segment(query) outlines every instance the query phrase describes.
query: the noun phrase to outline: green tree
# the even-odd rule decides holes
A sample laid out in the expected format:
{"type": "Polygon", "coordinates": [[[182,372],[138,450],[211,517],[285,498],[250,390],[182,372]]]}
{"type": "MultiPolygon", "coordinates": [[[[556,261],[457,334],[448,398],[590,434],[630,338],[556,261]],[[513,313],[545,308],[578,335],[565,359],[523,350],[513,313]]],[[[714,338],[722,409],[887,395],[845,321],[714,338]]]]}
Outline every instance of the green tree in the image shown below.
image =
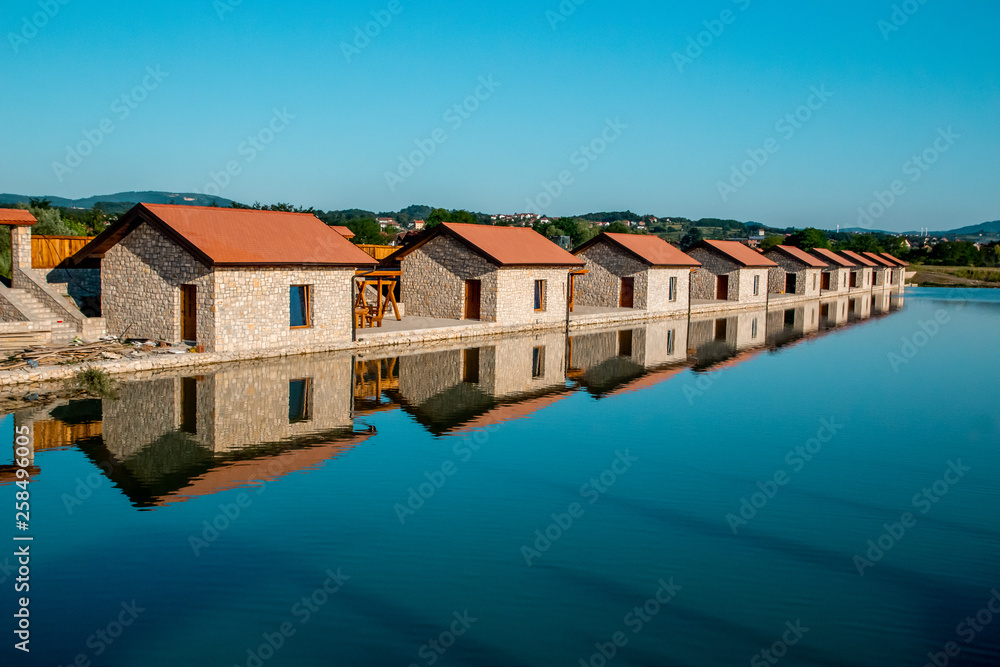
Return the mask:
{"type": "Polygon", "coordinates": [[[692,227],[684,234],[680,240],[680,249],[686,252],[703,240],[703,235],[701,231],[698,227],[692,227]]]}
{"type": "Polygon", "coordinates": [[[629,234],[633,232],[630,227],[619,221],[614,221],[602,230],[611,233],[629,234]]]}
{"type": "Polygon", "coordinates": [[[786,244],[797,247],[804,250],[810,250],[814,248],[830,248],[830,244],[825,231],[815,228],[806,228],[795,232],[786,239],[786,244]]]}
{"type": "Polygon", "coordinates": [[[387,245],[391,240],[391,238],[382,233],[378,224],[373,218],[364,218],[348,221],[346,225],[355,235],[351,240],[356,244],[387,245]]]}
{"type": "Polygon", "coordinates": [[[784,244],[785,238],[779,235],[767,235],[760,245],[760,249],[764,251],[768,250],[778,245],[784,244]]]}
{"type": "Polygon", "coordinates": [[[882,252],[883,250],[878,237],[873,234],[853,234],[847,241],[840,245],[840,249],[858,252],[882,252]]]}

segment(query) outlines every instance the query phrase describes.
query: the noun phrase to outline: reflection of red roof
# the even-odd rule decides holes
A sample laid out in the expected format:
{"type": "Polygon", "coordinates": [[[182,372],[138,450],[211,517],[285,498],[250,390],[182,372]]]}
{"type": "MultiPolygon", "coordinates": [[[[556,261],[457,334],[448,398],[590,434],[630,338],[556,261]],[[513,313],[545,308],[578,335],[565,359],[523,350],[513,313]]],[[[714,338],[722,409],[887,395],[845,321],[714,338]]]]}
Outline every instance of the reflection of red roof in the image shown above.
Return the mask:
{"type": "Polygon", "coordinates": [[[0,208],[0,224],[16,226],[28,226],[36,224],[38,220],[28,210],[20,209],[16,209],[0,208]]]}
{"type": "Polygon", "coordinates": [[[849,250],[842,250],[840,254],[857,265],[865,267],[875,267],[879,266],[865,257],[849,250]]]}
{"type": "Polygon", "coordinates": [[[290,450],[277,455],[232,462],[210,470],[193,480],[185,487],[159,500],[156,504],[169,504],[177,502],[184,502],[198,496],[209,496],[219,492],[275,480],[293,472],[311,470],[330,459],[343,454],[371,437],[375,433],[358,433],[348,438],[305,448],[290,450]]]}
{"type": "Polygon", "coordinates": [[[676,366],[651,372],[632,381],[619,388],[606,396],[612,396],[639,391],[662,383],[682,372],[687,370],[687,366],[676,366]]]}
{"type": "Polygon", "coordinates": [[[777,252],[797,260],[805,264],[809,267],[818,268],[824,268],[828,266],[827,262],[821,260],[814,256],[807,253],[799,248],[792,246],[778,245],[765,252],[765,256],[773,252],[777,252]]]}
{"type": "Polygon", "coordinates": [[[693,267],[702,266],[699,262],[658,236],[652,235],[613,233],[604,232],[574,250],[574,256],[599,242],[607,241],[616,246],[625,250],[646,264],[655,267],[693,267]]]}
{"type": "Polygon", "coordinates": [[[81,250],[72,260],[77,263],[88,257],[100,257],[142,223],[150,224],[208,266],[369,266],[378,263],[341,235],[311,214],[211,207],[139,204],[81,250]]]}
{"type": "Polygon", "coordinates": [[[839,267],[855,267],[856,264],[842,256],[830,250],[823,248],[815,248],[811,250],[812,254],[824,260],[826,260],[839,267]]]}
{"type": "Polygon", "coordinates": [[[766,351],[769,348],[763,347],[755,347],[744,351],[710,366],[707,370],[715,371],[734,367],[766,351]]]}
{"type": "Polygon", "coordinates": [[[881,253],[881,256],[887,260],[892,262],[901,267],[909,266],[909,263],[899,259],[892,255],[888,253],[881,253]]]}
{"type": "Polygon", "coordinates": [[[864,252],[864,256],[868,258],[873,262],[880,266],[891,268],[898,268],[896,264],[886,259],[875,253],[871,252],[864,252]]]}
{"type": "Polygon", "coordinates": [[[463,424],[461,428],[451,432],[449,435],[457,435],[473,430],[480,429],[528,417],[540,410],[568,397],[568,393],[561,392],[551,394],[518,402],[501,405],[463,424]]]}
{"type": "Polygon", "coordinates": [[[356,235],[346,226],[330,226],[331,230],[332,229],[346,238],[349,239],[353,238],[356,235]]]}
{"type": "Polygon", "coordinates": [[[726,256],[737,263],[745,267],[777,267],[777,264],[763,255],[749,248],[741,243],[733,241],[711,241],[707,240],[699,243],[695,248],[701,248],[716,251],[726,256]]]}
{"type": "Polygon", "coordinates": [[[415,243],[400,250],[384,260],[388,262],[402,259],[413,251],[442,234],[447,234],[499,266],[584,266],[583,262],[530,228],[524,227],[503,227],[487,225],[456,223],[443,223],[415,243]]]}

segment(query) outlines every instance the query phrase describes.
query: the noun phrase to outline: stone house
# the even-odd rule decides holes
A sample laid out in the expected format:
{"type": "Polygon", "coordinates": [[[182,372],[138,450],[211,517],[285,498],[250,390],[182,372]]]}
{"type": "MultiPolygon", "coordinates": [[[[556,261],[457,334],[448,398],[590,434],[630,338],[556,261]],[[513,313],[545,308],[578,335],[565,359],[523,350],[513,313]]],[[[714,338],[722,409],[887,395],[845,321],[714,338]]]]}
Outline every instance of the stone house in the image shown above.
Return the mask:
{"type": "Polygon", "coordinates": [[[902,288],[905,284],[905,273],[906,269],[909,265],[907,262],[903,261],[888,253],[880,253],[880,256],[894,265],[892,282],[895,287],[902,288]]]}
{"type": "Polygon", "coordinates": [[[847,294],[851,288],[852,273],[859,268],[855,263],[829,249],[821,248],[814,248],[809,253],[828,264],[828,268],[823,270],[821,277],[821,293],[847,294]]]}
{"type": "Polygon", "coordinates": [[[700,266],[699,262],[657,236],[604,232],[572,251],[574,255],[585,261],[588,272],[575,280],[575,304],[586,306],[632,308],[645,310],[652,313],[685,312],[688,308],[691,270],[700,266]]]}
{"type": "Polygon", "coordinates": [[[876,279],[875,270],[878,265],[869,259],[853,251],[843,250],[838,253],[854,265],[851,275],[850,286],[852,290],[858,289],[870,291],[876,279]]]}
{"type": "Polygon", "coordinates": [[[101,272],[103,314],[110,334],[172,342],[190,341],[211,352],[231,352],[273,348],[307,351],[350,343],[352,332],[352,282],[358,267],[374,268],[376,261],[311,214],[187,206],[138,204],[73,257],[73,262],[98,261],[101,272]]]}
{"type": "Polygon", "coordinates": [[[778,266],[769,271],[769,289],[771,293],[778,293],[817,297],[820,293],[822,273],[830,264],[794,246],[778,245],[764,252],[764,256],[776,262],[778,266]]]}
{"type": "Polygon", "coordinates": [[[566,321],[569,273],[583,267],[583,262],[530,228],[451,223],[442,223],[382,261],[386,265],[399,264],[401,275],[401,298],[406,315],[461,320],[477,320],[507,325],[551,324],[566,321]]]}
{"type": "Polygon", "coordinates": [[[896,263],[889,260],[879,254],[872,252],[864,252],[863,256],[869,260],[875,265],[874,270],[876,274],[881,273],[883,278],[881,282],[876,281],[876,288],[889,289],[898,288],[902,286],[901,274],[900,267],[896,263]]]}
{"type": "Polygon", "coordinates": [[[740,243],[731,241],[706,241],[699,243],[687,253],[703,265],[692,275],[691,284],[692,298],[698,300],[721,300],[734,301],[746,305],[767,304],[769,270],[778,266],[774,261],[740,243]]]}

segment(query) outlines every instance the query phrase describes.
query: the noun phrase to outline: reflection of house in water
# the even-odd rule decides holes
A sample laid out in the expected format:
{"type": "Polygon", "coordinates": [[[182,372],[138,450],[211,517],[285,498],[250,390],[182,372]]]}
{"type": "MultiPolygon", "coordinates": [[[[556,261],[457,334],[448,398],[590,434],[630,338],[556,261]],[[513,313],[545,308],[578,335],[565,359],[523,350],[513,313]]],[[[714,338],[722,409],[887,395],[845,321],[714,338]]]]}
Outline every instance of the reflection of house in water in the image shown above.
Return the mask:
{"type": "Polygon", "coordinates": [[[398,359],[397,389],[388,388],[386,393],[434,435],[440,435],[464,427],[479,427],[525,415],[510,409],[509,405],[530,402],[531,412],[560,397],[566,392],[565,373],[566,340],[563,334],[553,334],[504,338],[479,347],[444,351],[402,357],[398,359]]]}
{"type": "Polygon", "coordinates": [[[780,347],[817,331],[820,325],[820,302],[809,302],[784,309],[772,310],[767,313],[767,345],[774,347],[780,347]]]}
{"type": "Polygon", "coordinates": [[[205,495],[242,485],[271,479],[314,466],[355,446],[370,434],[354,434],[350,403],[351,361],[347,356],[303,357],[227,367],[214,373],[193,377],[159,377],[120,384],[117,400],[103,400],[103,435],[78,441],[79,445],[137,505],[156,505],[190,496],[205,495]]]}
{"type": "Polygon", "coordinates": [[[765,344],[767,332],[767,310],[761,309],[721,317],[695,318],[691,319],[688,351],[691,356],[696,370],[704,370],[739,353],[761,347],[765,344]]]}
{"type": "Polygon", "coordinates": [[[600,397],[660,382],[683,370],[682,364],[687,359],[687,320],[658,320],[632,329],[572,334],[568,344],[569,354],[567,376],[594,395],[600,397]]]}
{"type": "Polygon", "coordinates": [[[847,323],[848,319],[848,310],[849,300],[847,296],[830,299],[824,299],[819,304],[818,313],[820,324],[820,329],[828,329],[838,327],[847,323]]]}
{"type": "Polygon", "coordinates": [[[872,316],[872,302],[874,297],[869,293],[850,297],[848,301],[848,321],[850,322],[867,319],[872,316]]]}
{"type": "MultiPolygon", "coordinates": [[[[70,447],[76,442],[101,435],[101,400],[79,400],[75,401],[61,400],[50,404],[17,410],[13,414],[14,428],[18,429],[28,427],[31,433],[27,447],[30,453],[27,458],[31,464],[29,471],[33,477],[42,472],[34,463],[35,453],[42,451],[70,447]]],[[[1,465],[0,470],[0,485],[12,483],[17,480],[17,465],[1,465]]],[[[13,442],[13,459],[17,461],[17,443],[13,442]]]]}

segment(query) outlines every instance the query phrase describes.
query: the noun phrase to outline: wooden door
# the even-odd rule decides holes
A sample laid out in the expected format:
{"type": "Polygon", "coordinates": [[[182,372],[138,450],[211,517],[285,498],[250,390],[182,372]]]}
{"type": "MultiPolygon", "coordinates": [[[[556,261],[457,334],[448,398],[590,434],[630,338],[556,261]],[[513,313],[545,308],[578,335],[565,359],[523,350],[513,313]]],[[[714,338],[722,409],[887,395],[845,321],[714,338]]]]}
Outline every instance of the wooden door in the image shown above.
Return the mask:
{"type": "Polygon", "coordinates": [[[187,341],[197,341],[197,287],[193,285],[181,285],[181,308],[182,330],[181,339],[187,341]]]}
{"type": "Polygon", "coordinates": [[[717,291],[716,300],[728,300],[729,294],[729,275],[719,275],[717,281],[717,291]]]}
{"type": "Polygon", "coordinates": [[[792,294],[796,293],[797,283],[797,274],[793,273],[786,273],[786,283],[785,290],[786,294],[792,294]]]}
{"type": "Polygon", "coordinates": [[[619,306],[622,308],[633,308],[634,304],[634,278],[628,277],[629,278],[622,277],[621,281],[620,302],[619,306]]]}
{"type": "Polygon", "coordinates": [[[477,280],[466,280],[465,299],[464,318],[470,320],[479,320],[481,317],[481,281],[477,280]]]}
{"type": "Polygon", "coordinates": [[[830,290],[831,286],[831,273],[823,273],[822,275],[821,290],[830,290]]]}

